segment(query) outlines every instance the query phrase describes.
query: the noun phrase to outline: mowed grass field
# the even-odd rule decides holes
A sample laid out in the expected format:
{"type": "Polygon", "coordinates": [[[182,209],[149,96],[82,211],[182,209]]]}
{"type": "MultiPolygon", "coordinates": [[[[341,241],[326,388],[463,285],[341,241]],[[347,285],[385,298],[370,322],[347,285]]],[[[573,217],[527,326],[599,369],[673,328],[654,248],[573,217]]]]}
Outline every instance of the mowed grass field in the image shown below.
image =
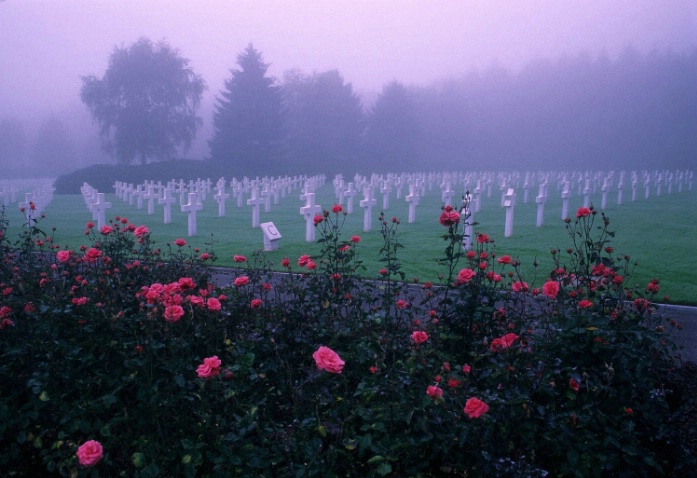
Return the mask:
{"type": "MultiPolygon", "coordinates": [[[[617,192],[609,193],[605,212],[616,235],[612,243],[616,254],[630,256],[637,265],[629,284],[643,287],[654,277],[660,280],[661,293],[669,296],[672,303],[697,305],[697,188],[689,192],[685,186],[680,194],[675,187],[672,193],[656,197],[653,188],[649,200],[644,199],[643,188],[637,190],[637,201],[631,202],[631,188],[626,188],[622,205],[617,206],[617,192]]],[[[550,187],[542,227],[536,227],[537,207],[534,197],[537,189],[531,187],[528,204],[524,204],[522,188],[518,193],[512,237],[504,238],[505,209],[500,206],[500,192],[493,190],[490,198],[483,194],[480,211],[476,215],[475,231],[485,233],[495,240],[497,255],[508,254],[520,260],[526,281],[532,286],[540,286],[553,266],[550,248],[565,249],[572,245],[561,215],[562,201],[556,187],[550,187]],[[536,275],[533,264],[536,259],[539,263],[536,275]]],[[[104,190],[113,207],[107,211],[107,221],[118,215],[137,225],[145,225],[151,230],[154,241],[162,247],[181,236],[193,247],[212,249],[218,256],[217,266],[231,266],[233,254],[250,255],[264,248],[261,229],[252,228],[252,210],[249,206],[237,207],[234,198],[226,201],[226,217],[218,217],[218,206],[211,193],[206,198],[203,211],[198,213],[198,237],[187,237],[187,218],[177,203],[172,209],[172,223],[163,225],[163,207],[156,205],[155,214],[148,216],[146,205],[141,209],[126,203],[104,190]]],[[[441,189],[435,188],[421,198],[414,223],[408,224],[408,205],[403,197],[397,200],[393,190],[385,216],[399,218],[399,240],[405,247],[399,251],[402,269],[408,279],[439,282],[438,277],[446,269],[436,263],[446,245],[442,237],[446,229],[438,223],[441,205],[441,189]]],[[[298,209],[305,203],[299,200],[300,191],[295,190],[267,213],[260,211],[260,222],[273,222],[283,237],[278,251],[263,253],[276,268],[284,256],[294,261],[302,254],[317,254],[321,245],[305,241],[305,222],[298,209]]],[[[39,225],[63,247],[74,249],[90,243],[84,233],[86,223],[92,219],[81,195],[56,195],[45,211],[46,218],[39,225]]],[[[353,214],[347,215],[341,233],[347,241],[354,233],[362,236],[358,251],[365,268],[362,274],[369,278],[376,277],[381,266],[378,253],[383,242],[378,221],[383,196],[377,195],[378,207],[373,209],[372,232],[363,232],[363,211],[355,197],[353,214]]],[[[15,239],[24,222],[18,206],[14,204],[6,208],[6,215],[10,220],[10,240],[15,239]]],[[[327,210],[336,202],[333,188],[329,182],[317,191],[317,203],[327,210]]],[[[569,214],[573,217],[583,201],[582,196],[571,196],[569,214]]],[[[591,203],[599,209],[601,192],[591,195],[591,203]]]]}

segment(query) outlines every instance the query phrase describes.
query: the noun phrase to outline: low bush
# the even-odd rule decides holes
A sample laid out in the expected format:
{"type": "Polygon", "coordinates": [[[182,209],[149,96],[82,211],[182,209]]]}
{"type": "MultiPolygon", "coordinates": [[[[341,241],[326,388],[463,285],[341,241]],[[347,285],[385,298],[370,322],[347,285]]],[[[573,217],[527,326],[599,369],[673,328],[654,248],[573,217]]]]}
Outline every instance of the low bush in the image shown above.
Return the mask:
{"type": "Polygon", "coordinates": [[[567,223],[570,248],[550,251],[556,266],[536,279],[523,278],[516,259],[496,250],[494,240],[480,230],[472,239],[473,249],[462,250],[462,226],[469,218],[447,206],[440,212],[443,275],[440,284],[405,282],[400,267],[399,219],[379,216],[383,245],[379,253],[383,267],[376,277],[364,276],[360,235],[343,235],[344,211],[337,205],[314,218],[322,253],[281,262],[287,273],[272,272],[262,253],[234,258],[238,266],[228,285],[213,281],[215,251],[193,249],[182,238],[158,246],[147,229],[118,216],[100,231],[88,223],[85,247],[67,251],[30,215],[29,225],[14,243],[4,233],[8,222],[0,216],[0,338],[0,468],[5,476],[451,476],[552,477],[688,476],[696,461],[679,437],[676,421],[685,414],[684,401],[676,401],[668,379],[677,367],[671,336],[681,325],[663,318],[657,303],[659,280],[652,281],[642,290],[627,289],[630,261],[614,254],[609,218],[584,207],[567,223]]]}

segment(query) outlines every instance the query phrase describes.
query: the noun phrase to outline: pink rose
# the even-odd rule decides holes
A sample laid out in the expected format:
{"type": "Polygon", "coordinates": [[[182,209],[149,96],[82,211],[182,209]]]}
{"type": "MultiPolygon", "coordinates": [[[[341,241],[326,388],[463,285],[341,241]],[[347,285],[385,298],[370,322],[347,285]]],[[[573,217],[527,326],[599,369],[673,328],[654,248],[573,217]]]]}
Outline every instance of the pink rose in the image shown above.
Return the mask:
{"type": "Polygon", "coordinates": [[[312,355],[317,365],[318,369],[337,374],[341,374],[345,363],[335,351],[325,346],[320,346],[312,355]]]}
{"type": "Polygon", "coordinates": [[[234,254],[233,259],[236,263],[242,263],[247,261],[247,258],[243,255],[235,255],[234,254]]]}
{"type": "Polygon", "coordinates": [[[179,320],[183,317],[184,313],[184,309],[179,305],[166,306],[164,314],[165,321],[170,322],[175,322],[179,320]]]}
{"type": "Polygon", "coordinates": [[[361,240],[360,236],[356,235],[353,235],[350,240],[352,242],[358,244],[361,240]]]}
{"type": "Polygon", "coordinates": [[[317,264],[313,261],[312,260],[308,262],[306,266],[308,270],[314,270],[317,266],[317,264]]]}
{"type": "Polygon", "coordinates": [[[591,301],[584,299],[578,303],[578,306],[582,309],[586,309],[592,306],[593,304],[591,301]]]}
{"type": "Polygon", "coordinates": [[[490,345],[490,351],[495,352],[503,350],[510,348],[519,337],[519,336],[513,333],[509,333],[499,338],[494,339],[490,345]]]}
{"type": "Polygon", "coordinates": [[[321,223],[324,219],[324,218],[322,215],[318,214],[316,216],[315,214],[313,221],[314,221],[314,225],[316,226],[321,223]]]}
{"type": "Polygon", "coordinates": [[[497,259],[497,261],[498,263],[503,264],[511,264],[512,259],[511,258],[509,255],[504,255],[497,259]]]}
{"type": "Polygon", "coordinates": [[[301,255],[299,259],[298,260],[298,264],[300,267],[304,267],[305,266],[310,262],[312,262],[312,260],[310,256],[308,255],[301,255]]]}
{"type": "Polygon", "coordinates": [[[559,293],[560,287],[558,281],[547,281],[542,288],[542,293],[551,299],[555,299],[559,293]]]}
{"type": "Polygon", "coordinates": [[[585,207],[582,207],[578,209],[576,215],[577,218],[586,217],[590,215],[591,214],[591,210],[589,208],[585,207]]]}
{"type": "Polygon", "coordinates": [[[341,204],[334,204],[332,208],[332,212],[337,214],[342,212],[343,210],[343,208],[341,204]]]}
{"type": "Polygon", "coordinates": [[[469,268],[466,268],[459,271],[458,276],[458,282],[463,283],[467,283],[477,274],[473,270],[469,268]]]}
{"type": "Polygon", "coordinates": [[[103,458],[103,449],[101,444],[95,440],[89,440],[81,445],[78,449],[76,453],[80,464],[84,466],[92,466],[98,463],[103,458]]]}
{"type": "Polygon", "coordinates": [[[57,252],[56,256],[58,261],[62,263],[69,261],[70,257],[70,251],[64,250],[62,250],[57,252]]]}
{"type": "Polygon", "coordinates": [[[112,233],[113,232],[113,228],[107,225],[106,225],[101,228],[100,233],[103,235],[108,235],[112,233]]]}
{"type": "Polygon", "coordinates": [[[489,411],[489,407],[486,403],[475,397],[472,397],[468,399],[464,408],[464,413],[468,415],[471,419],[478,418],[489,411]]]}
{"type": "Polygon", "coordinates": [[[95,248],[89,248],[85,253],[84,257],[85,261],[92,263],[97,261],[98,258],[102,255],[101,251],[95,248]]]}
{"type": "Polygon", "coordinates": [[[174,242],[174,244],[180,247],[182,247],[186,245],[187,244],[185,240],[181,238],[177,238],[174,242]]]}
{"type": "Polygon", "coordinates": [[[514,292],[526,292],[529,290],[529,286],[526,282],[518,281],[514,283],[513,283],[511,287],[514,292]]]}
{"type": "Polygon", "coordinates": [[[263,304],[263,300],[257,298],[252,300],[250,305],[252,309],[256,309],[260,308],[263,304]]]}
{"type": "Polygon", "coordinates": [[[149,233],[149,229],[145,226],[140,226],[136,227],[133,233],[136,237],[141,237],[149,233]]]}
{"type": "Polygon", "coordinates": [[[396,301],[396,305],[395,303],[397,309],[405,309],[409,307],[409,302],[405,300],[401,299],[400,299],[396,301]]]}
{"type": "Polygon", "coordinates": [[[212,297],[207,299],[206,304],[207,308],[211,311],[216,311],[216,312],[221,310],[221,304],[219,300],[216,298],[212,297]]]}
{"type": "Polygon", "coordinates": [[[452,210],[451,206],[447,206],[440,216],[439,219],[440,224],[447,227],[456,224],[460,221],[460,214],[456,211],[452,210]],[[447,209],[450,208],[450,210],[447,209]]]}
{"type": "Polygon", "coordinates": [[[412,340],[414,343],[419,344],[423,343],[427,341],[429,337],[427,333],[423,331],[414,331],[411,336],[412,340]]]}
{"type": "Polygon", "coordinates": [[[192,278],[184,277],[185,278],[180,278],[178,281],[179,287],[183,290],[189,289],[193,289],[195,286],[195,284],[192,278]]]}
{"type": "Polygon", "coordinates": [[[437,386],[428,386],[426,392],[429,397],[433,400],[437,400],[443,396],[443,391],[437,386]]]}
{"type": "Polygon", "coordinates": [[[237,287],[241,287],[247,285],[249,282],[249,278],[246,276],[240,276],[235,279],[234,284],[237,287]]]}
{"type": "Polygon", "coordinates": [[[215,376],[220,373],[221,360],[216,356],[212,356],[203,360],[203,364],[199,365],[196,371],[199,378],[210,378],[215,376]]]}

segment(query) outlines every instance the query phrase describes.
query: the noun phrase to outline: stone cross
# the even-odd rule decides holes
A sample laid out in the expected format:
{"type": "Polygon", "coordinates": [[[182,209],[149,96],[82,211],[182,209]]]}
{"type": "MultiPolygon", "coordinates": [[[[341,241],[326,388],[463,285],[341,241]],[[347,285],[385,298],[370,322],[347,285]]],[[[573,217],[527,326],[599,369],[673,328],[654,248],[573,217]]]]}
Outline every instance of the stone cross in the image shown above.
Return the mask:
{"type": "Polygon", "coordinates": [[[359,203],[360,207],[364,208],[364,212],[363,231],[366,232],[372,231],[371,230],[372,208],[377,204],[376,200],[373,196],[373,188],[369,186],[366,186],[363,191],[364,197],[359,203]]]}
{"type": "Polygon", "coordinates": [[[313,242],[315,239],[315,228],[314,219],[315,215],[320,214],[322,211],[321,205],[315,204],[315,193],[307,192],[303,194],[306,204],[300,208],[300,213],[304,218],[306,222],[306,242],[313,242]]]}
{"type": "Polygon", "coordinates": [[[524,184],[524,192],[523,203],[526,204],[528,203],[529,189],[530,185],[529,184],[529,179],[527,175],[526,176],[524,184]]]}
{"type": "Polygon", "coordinates": [[[451,205],[452,203],[452,197],[454,193],[453,189],[452,191],[452,186],[450,181],[447,181],[444,186],[442,192],[442,203],[444,206],[447,205],[451,205]]]}
{"type": "Polygon", "coordinates": [[[383,210],[387,210],[389,207],[389,195],[392,190],[389,180],[385,180],[380,190],[383,196],[383,210]]]}
{"type": "Polygon", "coordinates": [[[416,185],[413,181],[409,181],[409,194],[404,198],[409,204],[408,223],[415,223],[415,213],[416,207],[419,203],[419,195],[417,190],[416,185]]]}
{"type": "Polygon", "coordinates": [[[247,206],[252,206],[252,227],[257,229],[260,225],[259,213],[260,211],[260,206],[265,203],[265,200],[259,196],[259,191],[258,187],[253,187],[251,194],[251,198],[246,201],[247,206]]]}
{"type": "Polygon", "coordinates": [[[164,207],[164,224],[171,224],[171,208],[172,204],[176,203],[176,199],[172,196],[173,190],[167,187],[163,189],[163,196],[160,198],[158,198],[158,204],[163,205],[164,207]]]}
{"type": "Polygon", "coordinates": [[[188,203],[180,205],[181,212],[184,212],[188,214],[188,235],[189,237],[197,235],[197,211],[201,211],[203,208],[203,204],[198,201],[198,197],[197,193],[191,192],[188,195],[188,203]]]}
{"type": "Polygon", "coordinates": [[[617,188],[618,192],[617,199],[617,205],[622,205],[623,193],[624,183],[624,179],[621,175],[617,188]]]}
{"type": "Polygon", "coordinates": [[[348,182],[348,189],[344,193],[344,195],[347,200],[347,214],[352,214],[353,212],[354,197],[359,193],[355,188],[353,182],[348,182]]]}
{"type": "Polygon", "coordinates": [[[606,209],[607,199],[607,194],[609,189],[608,178],[604,178],[603,183],[601,190],[602,195],[601,196],[601,210],[605,210],[606,209]]]}
{"type": "Polygon", "coordinates": [[[143,186],[139,184],[136,188],[134,192],[131,195],[136,197],[137,202],[136,203],[139,210],[143,208],[143,195],[144,193],[143,186]]]}
{"type": "Polygon", "coordinates": [[[24,209],[24,213],[26,220],[26,226],[31,226],[30,221],[30,217],[32,213],[31,207],[31,203],[32,203],[34,199],[34,195],[31,191],[25,194],[25,201],[19,203],[19,207],[24,209]]]}
{"type": "Polygon", "coordinates": [[[636,200],[636,195],[638,187],[638,180],[636,176],[635,175],[632,179],[632,186],[631,184],[632,190],[632,202],[635,202],[636,200]]]}
{"type": "Polygon", "coordinates": [[[564,220],[569,217],[568,213],[569,203],[569,199],[571,195],[570,187],[570,183],[568,181],[564,181],[561,195],[562,201],[562,206],[561,219],[564,220]]]}
{"type": "Polygon", "coordinates": [[[225,192],[225,183],[223,182],[222,184],[218,184],[215,189],[216,189],[216,193],[214,194],[214,198],[218,204],[218,217],[224,217],[226,213],[226,205],[225,201],[230,198],[230,195],[225,192]]]}
{"type": "Polygon", "coordinates": [[[505,225],[504,237],[509,237],[512,235],[513,227],[514,212],[515,202],[515,194],[514,189],[508,188],[505,195],[504,202],[503,206],[506,208],[505,225]]]}
{"type": "Polygon", "coordinates": [[[112,208],[111,202],[106,202],[104,193],[97,193],[96,196],[92,203],[92,212],[96,215],[97,225],[100,230],[106,223],[105,216],[106,209],[112,208]]]}
{"type": "Polygon", "coordinates": [[[537,211],[537,215],[536,226],[539,227],[543,226],[544,216],[544,207],[547,200],[547,183],[540,183],[538,192],[538,196],[536,198],[536,202],[538,206],[537,211]]]}
{"type": "Polygon", "coordinates": [[[590,179],[586,179],[585,184],[583,191],[583,196],[584,198],[583,203],[583,207],[584,207],[588,208],[590,204],[590,179]]]}
{"type": "Polygon", "coordinates": [[[145,190],[142,195],[143,199],[147,199],[147,214],[150,215],[154,214],[154,203],[155,199],[159,199],[159,195],[155,192],[155,188],[153,184],[148,184],[145,186],[145,190]]]}

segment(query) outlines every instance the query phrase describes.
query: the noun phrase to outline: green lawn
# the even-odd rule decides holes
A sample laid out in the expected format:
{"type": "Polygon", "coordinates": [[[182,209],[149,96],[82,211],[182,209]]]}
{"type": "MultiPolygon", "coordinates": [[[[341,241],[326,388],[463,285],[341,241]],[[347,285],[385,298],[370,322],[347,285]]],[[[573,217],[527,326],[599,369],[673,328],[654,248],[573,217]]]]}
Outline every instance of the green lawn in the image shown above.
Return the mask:
{"type": "MultiPolygon", "coordinates": [[[[631,283],[643,286],[654,276],[660,280],[661,292],[670,296],[671,302],[697,305],[697,190],[676,192],[645,200],[641,189],[638,193],[636,202],[631,202],[631,190],[627,189],[624,195],[624,204],[617,207],[615,191],[608,195],[606,214],[610,217],[612,229],[617,233],[613,245],[617,253],[630,255],[638,264],[631,283]]],[[[561,198],[553,186],[549,192],[550,198],[546,205],[543,227],[535,227],[537,210],[532,189],[529,202],[524,205],[521,190],[518,196],[512,237],[504,238],[504,209],[500,207],[500,196],[495,190],[490,198],[482,197],[482,208],[475,218],[479,224],[475,229],[494,238],[498,255],[507,254],[520,259],[528,282],[539,286],[552,266],[550,248],[566,249],[570,243],[561,215],[561,198]],[[537,279],[532,278],[532,264],[536,257],[540,265],[537,279]]],[[[140,210],[123,202],[113,194],[106,195],[113,205],[106,218],[118,215],[128,218],[133,224],[149,226],[156,242],[163,244],[183,236],[191,245],[203,248],[209,243],[220,258],[216,265],[231,265],[233,254],[249,255],[263,247],[261,230],[251,228],[251,207],[237,208],[234,200],[228,200],[226,217],[219,218],[217,205],[210,194],[198,219],[198,237],[188,239],[186,217],[176,204],[172,211],[172,223],[164,226],[162,208],[157,205],[155,215],[148,216],[145,207],[140,210]]],[[[436,262],[446,245],[440,237],[446,230],[437,222],[440,211],[440,190],[435,189],[420,200],[414,224],[407,224],[408,206],[404,199],[397,200],[392,192],[387,217],[397,216],[400,220],[400,241],[406,247],[400,251],[403,270],[407,276],[437,282],[438,272],[445,272],[436,262]]],[[[319,245],[305,242],[305,224],[300,212],[299,191],[295,191],[277,205],[272,205],[270,213],[261,212],[261,222],[273,221],[283,237],[278,251],[266,253],[270,261],[277,265],[286,256],[293,260],[302,254],[311,254],[319,250],[319,245]]],[[[55,242],[74,249],[88,242],[84,234],[85,224],[92,219],[80,195],[57,195],[48,207],[41,227],[48,233],[55,227],[55,242]]],[[[362,239],[359,250],[366,267],[365,276],[372,277],[379,271],[378,254],[382,241],[377,220],[380,208],[373,209],[373,231],[366,233],[362,232],[363,212],[356,199],[353,214],[347,216],[343,231],[347,240],[352,234],[359,234],[362,239]]],[[[5,211],[10,220],[10,238],[15,237],[22,223],[22,216],[15,204],[5,211]]],[[[329,183],[317,192],[317,202],[329,210],[335,201],[332,187],[329,183]]],[[[569,211],[572,217],[582,202],[582,197],[571,197],[569,211]]],[[[601,198],[599,192],[591,198],[592,203],[599,206],[601,198]]]]}

